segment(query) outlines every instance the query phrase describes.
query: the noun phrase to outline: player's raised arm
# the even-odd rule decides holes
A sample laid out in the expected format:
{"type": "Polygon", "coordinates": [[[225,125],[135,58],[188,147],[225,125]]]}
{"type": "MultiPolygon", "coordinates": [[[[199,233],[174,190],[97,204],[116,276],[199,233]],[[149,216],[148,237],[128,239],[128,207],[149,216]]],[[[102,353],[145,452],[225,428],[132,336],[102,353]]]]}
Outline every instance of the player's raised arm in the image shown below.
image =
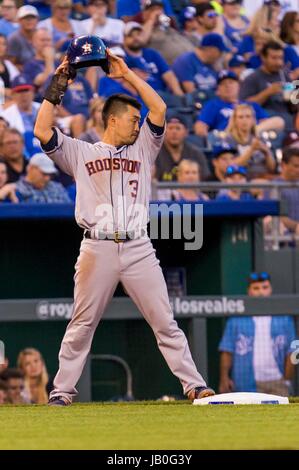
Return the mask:
{"type": "Polygon", "coordinates": [[[51,82],[46,91],[44,99],[40,107],[37,117],[34,129],[34,135],[39,139],[42,144],[47,144],[53,135],[53,131],[52,127],[54,123],[54,106],[60,104],[68,85],[71,81],[69,78],[69,66],[66,57],[56,70],[51,82]]]}
{"type": "Polygon", "coordinates": [[[109,64],[110,72],[109,77],[114,79],[123,78],[127,81],[134,87],[149,110],[149,118],[152,124],[160,127],[164,126],[165,120],[165,116],[167,107],[165,103],[152,87],[139,77],[131,70],[128,67],[122,58],[113,55],[108,48],[109,64]]]}

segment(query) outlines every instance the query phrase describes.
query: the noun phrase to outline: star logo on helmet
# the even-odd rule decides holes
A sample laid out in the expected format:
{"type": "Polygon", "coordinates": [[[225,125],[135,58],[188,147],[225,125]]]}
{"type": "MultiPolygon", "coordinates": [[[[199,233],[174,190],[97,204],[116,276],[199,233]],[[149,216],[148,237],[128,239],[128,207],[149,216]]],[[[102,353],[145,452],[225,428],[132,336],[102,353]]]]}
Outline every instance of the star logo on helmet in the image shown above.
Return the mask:
{"type": "Polygon", "coordinates": [[[92,45],[89,43],[85,43],[82,47],[84,54],[91,53],[92,51],[92,45]]]}

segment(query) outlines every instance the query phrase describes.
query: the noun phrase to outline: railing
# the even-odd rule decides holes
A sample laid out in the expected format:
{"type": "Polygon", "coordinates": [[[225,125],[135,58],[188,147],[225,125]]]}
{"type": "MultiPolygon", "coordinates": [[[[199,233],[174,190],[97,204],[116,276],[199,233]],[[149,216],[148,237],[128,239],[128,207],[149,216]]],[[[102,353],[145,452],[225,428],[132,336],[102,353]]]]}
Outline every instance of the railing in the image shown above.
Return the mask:
{"type": "MultiPolygon", "coordinates": [[[[269,197],[273,200],[278,200],[280,203],[280,216],[287,216],[287,208],[282,197],[282,191],[286,189],[299,189],[299,182],[279,182],[275,181],[267,182],[252,182],[240,183],[206,182],[184,184],[175,182],[158,182],[154,181],[152,185],[152,199],[159,199],[159,190],[196,189],[202,192],[217,192],[222,189],[237,189],[249,192],[254,189],[266,191],[269,191],[269,197]]],[[[264,237],[265,247],[269,249],[278,250],[280,249],[281,243],[297,243],[299,240],[299,235],[292,233],[280,234],[280,221],[279,217],[272,217],[269,233],[264,233],[264,237]]]]}

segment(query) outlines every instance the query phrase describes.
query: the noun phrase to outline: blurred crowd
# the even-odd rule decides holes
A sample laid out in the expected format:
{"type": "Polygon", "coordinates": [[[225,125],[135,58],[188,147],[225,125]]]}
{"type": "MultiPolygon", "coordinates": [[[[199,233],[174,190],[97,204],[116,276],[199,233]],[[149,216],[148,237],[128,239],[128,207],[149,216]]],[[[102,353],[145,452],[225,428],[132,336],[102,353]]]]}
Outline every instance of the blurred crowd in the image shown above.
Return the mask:
{"type": "MultiPolygon", "coordinates": [[[[149,83],[164,99],[168,106],[166,138],[153,171],[153,181],[186,183],[215,182],[232,183],[299,182],[299,125],[297,81],[299,77],[299,15],[296,1],[272,0],[225,0],[208,2],[200,0],[54,0],[36,1],[2,0],[0,8],[0,183],[0,203],[69,203],[75,201],[76,189],[74,181],[60,170],[43,154],[33,131],[36,116],[46,88],[57,66],[63,57],[72,38],[86,34],[96,34],[141,77],[149,83]]],[[[113,93],[126,93],[137,98],[135,90],[123,79],[115,80],[107,77],[100,68],[91,67],[79,71],[76,79],[68,88],[61,105],[56,107],[55,125],[68,135],[93,143],[99,141],[103,135],[102,109],[104,100],[113,93]]],[[[262,199],[271,197],[272,191],[228,189],[208,193],[184,189],[158,191],[155,198],[185,201],[262,199]]],[[[297,233],[299,218],[298,208],[299,190],[294,188],[281,192],[289,205],[289,216],[282,221],[282,230],[297,233]]],[[[143,120],[147,113],[145,105],[141,102],[143,120]]]]}
{"type": "Polygon", "coordinates": [[[40,352],[33,348],[27,348],[19,352],[17,360],[17,367],[10,367],[9,361],[6,357],[4,364],[0,364],[0,405],[8,403],[13,404],[46,404],[48,401],[48,396],[53,387],[48,375],[47,369],[43,358],[40,352]]]}

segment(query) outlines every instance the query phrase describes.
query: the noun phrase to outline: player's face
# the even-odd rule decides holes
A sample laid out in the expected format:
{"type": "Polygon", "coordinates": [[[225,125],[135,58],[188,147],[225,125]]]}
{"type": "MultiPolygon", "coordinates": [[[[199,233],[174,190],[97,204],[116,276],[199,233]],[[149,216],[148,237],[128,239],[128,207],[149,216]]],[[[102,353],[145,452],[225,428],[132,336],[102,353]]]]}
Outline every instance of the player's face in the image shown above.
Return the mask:
{"type": "Polygon", "coordinates": [[[136,140],[139,134],[140,126],[140,112],[132,106],[127,106],[127,111],[118,115],[113,116],[112,120],[112,124],[114,128],[115,138],[116,142],[118,142],[118,145],[132,145],[136,140]]]}
{"type": "Polygon", "coordinates": [[[269,280],[265,280],[265,281],[254,282],[249,285],[248,290],[248,294],[249,296],[258,297],[267,297],[271,295],[272,293],[272,288],[271,284],[269,280]]]}
{"type": "Polygon", "coordinates": [[[39,355],[40,354],[34,353],[36,354],[26,354],[23,366],[24,368],[24,372],[26,376],[32,378],[40,376],[42,372],[43,366],[43,364],[39,355]]]}
{"type": "Polygon", "coordinates": [[[166,129],[165,142],[171,146],[175,147],[181,145],[184,141],[187,136],[188,132],[184,125],[180,123],[169,123],[166,129]]]}

